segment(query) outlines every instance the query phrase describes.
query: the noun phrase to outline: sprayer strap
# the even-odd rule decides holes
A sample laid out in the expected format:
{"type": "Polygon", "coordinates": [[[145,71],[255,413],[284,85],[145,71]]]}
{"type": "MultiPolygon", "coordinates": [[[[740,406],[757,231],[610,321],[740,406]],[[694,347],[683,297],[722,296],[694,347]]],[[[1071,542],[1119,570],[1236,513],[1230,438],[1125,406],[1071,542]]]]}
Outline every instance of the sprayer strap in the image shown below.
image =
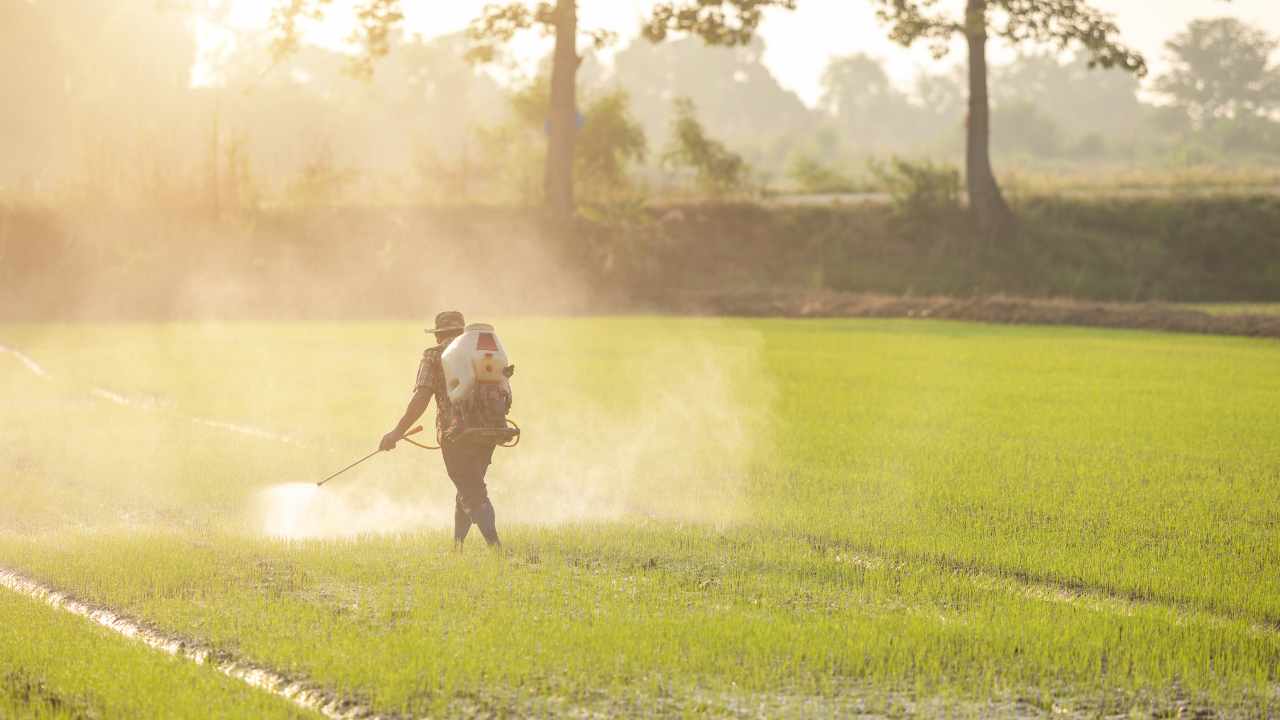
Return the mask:
{"type": "MultiPolygon", "coordinates": [[[[496,438],[493,439],[493,444],[497,447],[514,447],[519,444],[521,434],[519,426],[513,420],[507,419],[508,428],[494,433],[499,436],[505,438],[500,441],[496,438]]],[[[441,450],[440,445],[433,446],[420,443],[406,437],[400,438],[421,449],[428,450],[441,450]]],[[[462,437],[466,437],[465,431],[462,437]]]]}

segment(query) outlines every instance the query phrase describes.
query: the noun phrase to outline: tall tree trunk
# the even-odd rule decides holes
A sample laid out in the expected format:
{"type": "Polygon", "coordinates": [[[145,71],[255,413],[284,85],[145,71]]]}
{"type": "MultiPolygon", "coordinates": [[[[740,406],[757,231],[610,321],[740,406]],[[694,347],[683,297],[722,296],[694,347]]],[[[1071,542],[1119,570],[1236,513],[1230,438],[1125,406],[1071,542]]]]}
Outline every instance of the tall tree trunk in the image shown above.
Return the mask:
{"type": "Polygon", "coordinates": [[[571,217],[575,209],[573,182],[574,143],[577,130],[576,87],[576,74],[580,61],[576,48],[577,25],[576,0],[557,0],[556,38],[551,77],[551,91],[548,124],[549,139],[545,170],[545,194],[548,207],[554,216],[561,218],[571,217]]]}
{"type": "Polygon", "coordinates": [[[1000,232],[1011,226],[1012,214],[994,177],[990,157],[990,109],[988,87],[986,7],[988,0],[968,0],[966,14],[966,35],[969,52],[969,109],[967,127],[966,160],[966,178],[970,207],[983,231],[1000,232]]]}

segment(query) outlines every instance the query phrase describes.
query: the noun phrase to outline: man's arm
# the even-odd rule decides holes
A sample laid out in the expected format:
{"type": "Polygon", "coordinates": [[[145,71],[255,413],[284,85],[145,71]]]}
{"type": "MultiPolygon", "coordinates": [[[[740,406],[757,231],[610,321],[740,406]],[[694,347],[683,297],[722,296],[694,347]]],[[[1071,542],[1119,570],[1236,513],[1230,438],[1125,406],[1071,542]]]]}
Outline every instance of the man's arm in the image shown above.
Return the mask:
{"type": "Polygon", "coordinates": [[[394,449],[396,442],[403,437],[405,432],[420,418],[427,408],[433,395],[436,368],[429,350],[424,355],[419,367],[416,379],[414,393],[401,419],[392,430],[383,436],[379,444],[379,450],[388,451],[394,449]]]}
{"type": "Polygon", "coordinates": [[[403,437],[404,433],[419,419],[426,410],[432,397],[432,393],[429,388],[417,387],[401,419],[393,429],[383,436],[378,448],[385,451],[394,449],[396,442],[403,437]]]}

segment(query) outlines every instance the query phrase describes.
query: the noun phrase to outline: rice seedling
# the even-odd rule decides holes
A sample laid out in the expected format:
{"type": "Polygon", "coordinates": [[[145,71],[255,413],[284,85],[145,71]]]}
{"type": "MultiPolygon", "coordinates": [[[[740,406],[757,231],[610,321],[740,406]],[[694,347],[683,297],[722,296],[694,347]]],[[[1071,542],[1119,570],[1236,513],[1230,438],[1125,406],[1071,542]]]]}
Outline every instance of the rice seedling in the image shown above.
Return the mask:
{"type": "Polygon", "coordinates": [[[813,715],[942,707],[955,714],[1173,712],[1191,705],[1245,715],[1275,713],[1280,669],[1280,349],[1271,341],[1110,331],[909,321],[773,321],[624,318],[525,319],[498,323],[518,367],[514,415],[527,430],[520,448],[498,454],[489,481],[508,549],[450,551],[451,487],[434,455],[399,448],[311,495],[278,489],[317,479],[369,449],[402,408],[422,341],[414,328],[398,325],[148,325],[0,328],[0,340],[38,361],[48,377],[0,355],[5,475],[11,490],[0,513],[0,563],[155,624],[367,701],[381,711],[414,714],[535,714],[612,713],[813,715]]]}

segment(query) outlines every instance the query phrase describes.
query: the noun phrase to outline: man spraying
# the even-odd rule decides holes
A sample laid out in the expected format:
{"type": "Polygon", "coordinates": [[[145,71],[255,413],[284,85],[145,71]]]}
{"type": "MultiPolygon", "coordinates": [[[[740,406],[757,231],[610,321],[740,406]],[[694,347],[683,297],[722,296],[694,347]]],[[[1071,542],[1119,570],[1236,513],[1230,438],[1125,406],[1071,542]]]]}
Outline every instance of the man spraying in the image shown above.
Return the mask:
{"type": "MultiPolygon", "coordinates": [[[[482,429],[480,440],[475,438],[476,430],[469,431],[468,425],[492,424],[476,420],[477,416],[505,415],[510,406],[509,386],[496,397],[482,393],[470,393],[476,398],[488,401],[489,413],[474,401],[467,401],[465,406],[451,400],[442,357],[450,345],[468,329],[460,311],[444,311],[435,316],[435,327],[425,332],[434,334],[436,345],[424,351],[417,374],[413,395],[402,417],[395,427],[381,438],[379,450],[390,451],[425,411],[434,396],[437,406],[437,436],[447,472],[456,488],[454,540],[460,548],[474,522],[488,544],[495,548],[500,547],[494,508],[488,496],[485,478],[497,442],[484,439],[482,429]]],[[[513,367],[499,367],[496,372],[509,378],[513,367]]]]}

